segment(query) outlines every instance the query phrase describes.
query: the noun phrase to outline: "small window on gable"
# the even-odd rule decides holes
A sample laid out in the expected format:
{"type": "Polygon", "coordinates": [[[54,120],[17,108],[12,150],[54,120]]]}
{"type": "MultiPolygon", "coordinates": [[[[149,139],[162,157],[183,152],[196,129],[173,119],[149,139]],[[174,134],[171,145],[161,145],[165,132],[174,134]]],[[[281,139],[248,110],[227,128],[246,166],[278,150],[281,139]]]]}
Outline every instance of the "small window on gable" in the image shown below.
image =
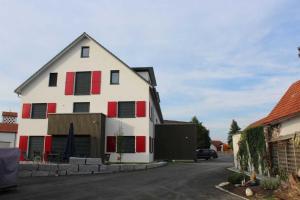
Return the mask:
{"type": "Polygon", "coordinates": [[[90,48],[86,46],[82,46],[84,47],[81,47],[81,57],[84,58],[88,58],[89,56],[89,52],[90,48]]]}
{"type": "Polygon", "coordinates": [[[119,84],[119,70],[111,70],[110,84],[119,84]]]}
{"type": "Polygon", "coordinates": [[[57,75],[59,74],[55,73],[50,73],[49,78],[49,87],[56,87],[57,85],[57,75]]]}

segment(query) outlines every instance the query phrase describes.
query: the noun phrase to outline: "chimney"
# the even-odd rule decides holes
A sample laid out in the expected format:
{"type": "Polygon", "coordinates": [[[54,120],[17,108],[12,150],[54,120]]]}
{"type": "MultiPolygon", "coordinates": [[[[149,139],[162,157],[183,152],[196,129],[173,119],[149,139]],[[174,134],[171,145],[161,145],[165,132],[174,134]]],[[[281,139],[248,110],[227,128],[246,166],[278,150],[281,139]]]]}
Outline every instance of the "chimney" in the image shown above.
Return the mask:
{"type": "Polygon", "coordinates": [[[18,114],[15,112],[2,112],[2,123],[13,124],[17,123],[17,118],[18,114]]]}

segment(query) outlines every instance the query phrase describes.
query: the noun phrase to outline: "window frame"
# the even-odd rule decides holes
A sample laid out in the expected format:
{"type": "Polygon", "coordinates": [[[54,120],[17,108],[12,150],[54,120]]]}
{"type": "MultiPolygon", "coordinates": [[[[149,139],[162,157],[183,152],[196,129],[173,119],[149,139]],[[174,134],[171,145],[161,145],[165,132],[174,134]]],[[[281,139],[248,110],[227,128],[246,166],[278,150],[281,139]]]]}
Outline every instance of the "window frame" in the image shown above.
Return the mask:
{"type": "Polygon", "coordinates": [[[116,151],[118,153],[136,153],[136,137],[134,136],[117,136],[116,139],[117,137],[116,148],[117,146],[116,151]],[[120,144],[120,142],[119,138],[129,138],[134,141],[133,142],[132,144],[131,142],[132,147],[130,147],[130,151],[126,151],[129,150],[125,148],[125,149],[126,150],[122,149],[124,150],[120,151],[120,145],[122,145],[121,147],[124,148],[124,145],[125,144],[120,144]]]}
{"type": "Polygon", "coordinates": [[[80,96],[78,95],[91,95],[92,81],[92,72],[90,71],[77,71],[79,72],[75,72],[74,83],[74,93],[73,91],[74,95],[80,96]],[[89,73],[90,75],[89,90],[87,93],[81,94],[83,93],[79,93],[76,91],[77,81],[76,83],[77,79],[77,74],[81,74],[79,73],[89,73]]]}
{"type": "Polygon", "coordinates": [[[47,103],[32,103],[31,107],[31,111],[30,114],[31,114],[30,118],[33,119],[46,119],[47,117],[47,103]],[[34,112],[34,106],[38,106],[36,105],[41,105],[45,106],[45,112],[44,116],[40,117],[41,116],[34,116],[33,110],[34,112]]]}
{"type": "Polygon", "coordinates": [[[90,113],[90,102],[73,102],[73,113],[90,113]],[[88,104],[88,111],[87,112],[85,111],[83,112],[75,111],[75,105],[79,105],[82,104],[80,105],[84,104],[88,104]]]}
{"type": "Polygon", "coordinates": [[[90,56],[90,47],[88,46],[81,46],[81,58],[89,58],[90,56]],[[84,56],[84,49],[88,49],[88,55],[86,56],[84,56]]]}
{"type": "Polygon", "coordinates": [[[136,102],[134,101],[119,101],[117,106],[118,110],[117,108],[117,114],[118,118],[136,118],[136,102]],[[121,111],[120,107],[122,107],[119,105],[123,103],[130,103],[134,104],[133,107],[132,116],[124,116],[124,113],[123,116],[120,116],[120,111],[121,111]]]}
{"type": "Polygon", "coordinates": [[[49,78],[48,87],[57,87],[58,73],[56,72],[52,72],[54,73],[49,73],[49,78]],[[52,76],[50,75],[55,75],[55,84],[52,85],[53,80],[51,83],[52,78],[51,80],[52,76]]]}
{"type": "Polygon", "coordinates": [[[120,83],[120,70],[111,70],[110,73],[110,84],[113,85],[119,85],[120,83]],[[116,83],[113,82],[112,77],[113,73],[117,73],[118,75],[118,82],[116,83]]]}

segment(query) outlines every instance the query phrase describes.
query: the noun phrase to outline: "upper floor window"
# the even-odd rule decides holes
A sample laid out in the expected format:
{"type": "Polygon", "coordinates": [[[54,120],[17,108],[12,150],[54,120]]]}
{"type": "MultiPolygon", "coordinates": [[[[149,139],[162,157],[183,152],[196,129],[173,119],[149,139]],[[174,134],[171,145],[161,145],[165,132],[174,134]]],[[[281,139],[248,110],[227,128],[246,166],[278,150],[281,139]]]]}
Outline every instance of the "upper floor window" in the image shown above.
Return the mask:
{"type": "Polygon", "coordinates": [[[47,104],[45,103],[36,103],[32,104],[31,118],[34,119],[44,119],[46,118],[47,104]]]}
{"type": "Polygon", "coordinates": [[[125,102],[118,102],[118,117],[121,118],[134,118],[135,116],[135,102],[133,101],[129,101],[125,102]]]}
{"type": "Polygon", "coordinates": [[[75,83],[75,89],[74,94],[77,95],[90,95],[91,85],[91,72],[76,72],[75,83]]]}
{"type": "Polygon", "coordinates": [[[111,70],[110,83],[111,84],[119,84],[119,70],[111,70]]]}
{"type": "Polygon", "coordinates": [[[81,57],[84,58],[88,58],[89,56],[89,52],[90,48],[88,46],[84,46],[82,47],[81,48],[81,57]]]}
{"type": "Polygon", "coordinates": [[[49,78],[49,87],[56,87],[57,85],[57,75],[59,74],[55,73],[50,73],[49,78]]]}
{"type": "Polygon", "coordinates": [[[73,111],[74,113],[79,112],[83,112],[88,113],[90,109],[90,103],[88,102],[77,102],[73,104],[73,111]]]}

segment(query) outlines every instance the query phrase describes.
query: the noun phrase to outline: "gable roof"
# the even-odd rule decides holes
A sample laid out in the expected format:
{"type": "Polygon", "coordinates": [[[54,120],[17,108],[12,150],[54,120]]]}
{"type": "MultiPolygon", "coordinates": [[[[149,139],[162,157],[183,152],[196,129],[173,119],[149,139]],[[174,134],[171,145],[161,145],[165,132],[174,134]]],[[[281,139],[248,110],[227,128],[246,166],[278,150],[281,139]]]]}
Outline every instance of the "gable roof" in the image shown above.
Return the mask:
{"type": "Polygon", "coordinates": [[[107,49],[97,41],[90,36],[85,32],[78,37],[60,52],[42,67],[18,87],[16,88],[14,92],[18,94],[21,94],[22,90],[32,81],[36,78],[56,61],[60,58],[69,50],[73,47],[84,38],[87,38],[93,41],[101,47],[111,55],[123,64],[134,73],[149,85],[151,86],[143,77],[136,72],[124,62],[119,58],[107,49]]]}
{"type": "Polygon", "coordinates": [[[154,72],[153,67],[132,67],[133,70],[137,72],[148,72],[150,77],[151,83],[153,86],[157,86],[156,80],[154,72]]]}
{"type": "Polygon", "coordinates": [[[250,128],[254,128],[260,126],[262,126],[264,123],[264,119],[265,121],[266,117],[263,118],[258,120],[250,124],[246,129],[250,128]]]}
{"type": "Polygon", "coordinates": [[[300,114],[300,80],[292,84],[285,93],[280,100],[269,114],[269,115],[249,125],[249,127],[254,127],[262,125],[266,125],[276,123],[283,120],[288,119],[295,116],[300,114]]]}

